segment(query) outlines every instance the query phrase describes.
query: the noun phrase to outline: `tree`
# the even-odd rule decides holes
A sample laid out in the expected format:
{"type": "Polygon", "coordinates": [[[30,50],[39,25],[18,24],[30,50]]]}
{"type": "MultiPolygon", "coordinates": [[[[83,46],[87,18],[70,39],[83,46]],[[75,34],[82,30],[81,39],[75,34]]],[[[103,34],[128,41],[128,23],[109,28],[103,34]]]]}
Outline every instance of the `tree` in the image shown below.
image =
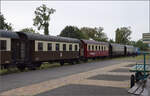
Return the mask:
{"type": "Polygon", "coordinates": [[[35,33],[36,33],[36,32],[32,27],[30,28],[25,28],[20,31],[24,32],[35,33]]]}
{"type": "Polygon", "coordinates": [[[92,28],[88,27],[84,27],[80,29],[82,33],[86,36],[86,39],[92,39],[98,41],[107,41],[107,39],[108,39],[106,35],[103,31],[103,27],[98,27],[92,28]]]}
{"type": "Polygon", "coordinates": [[[132,32],[130,29],[130,27],[120,27],[122,28],[117,28],[116,32],[115,30],[116,34],[115,42],[121,44],[129,44],[131,38],[130,37],[130,36],[132,32]]]}
{"type": "Polygon", "coordinates": [[[81,31],[76,27],[74,26],[67,26],[61,31],[60,36],[65,37],[75,38],[80,39],[84,39],[85,38],[81,31]]]}
{"type": "Polygon", "coordinates": [[[138,40],[135,44],[134,46],[140,48],[140,50],[147,50],[149,48],[148,44],[143,43],[143,41],[142,40],[138,40]]]}
{"type": "Polygon", "coordinates": [[[104,28],[102,27],[97,27],[99,28],[95,28],[96,34],[95,32],[95,37],[93,39],[97,41],[101,41],[106,42],[108,41],[107,35],[103,32],[104,28]]]}
{"type": "Polygon", "coordinates": [[[44,29],[44,33],[45,35],[49,35],[49,27],[50,15],[54,13],[56,10],[52,8],[47,8],[46,5],[43,4],[42,6],[36,8],[35,13],[35,18],[33,19],[34,23],[33,25],[38,27],[38,30],[44,29]]]}
{"type": "Polygon", "coordinates": [[[4,16],[0,13],[0,29],[5,30],[13,30],[11,23],[9,23],[5,22],[5,20],[4,16]]]}
{"type": "Polygon", "coordinates": [[[131,45],[135,46],[136,45],[136,41],[131,41],[130,40],[129,45],[131,45]]]}
{"type": "Polygon", "coordinates": [[[82,27],[80,30],[85,37],[85,39],[89,39],[87,40],[92,39],[95,37],[96,31],[94,28],[86,27],[82,27]]]}
{"type": "Polygon", "coordinates": [[[110,38],[109,43],[115,43],[115,42],[112,38],[111,40],[110,38]]]}

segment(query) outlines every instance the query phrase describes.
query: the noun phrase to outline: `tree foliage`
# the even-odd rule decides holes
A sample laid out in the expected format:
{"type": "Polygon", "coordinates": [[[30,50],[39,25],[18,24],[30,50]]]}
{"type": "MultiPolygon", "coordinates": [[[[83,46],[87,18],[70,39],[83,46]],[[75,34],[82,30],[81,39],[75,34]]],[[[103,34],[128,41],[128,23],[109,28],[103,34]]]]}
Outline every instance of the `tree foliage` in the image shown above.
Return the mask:
{"type": "Polygon", "coordinates": [[[85,38],[81,31],[76,27],[74,26],[67,26],[61,31],[60,36],[65,37],[76,38],[80,39],[84,39],[85,38]]]}
{"type": "Polygon", "coordinates": [[[96,26],[95,31],[96,31],[95,36],[93,39],[97,41],[102,41],[107,42],[108,40],[107,35],[103,32],[104,28],[103,27],[99,27],[97,28],[96,26]]]}
{"type": "Polygon", "coordinates": [[[45,35],[49,35],[49,23],[51,14],[53,14],[56,10],[55,9],[46,7],[47,6],[43,4],[42,6],[36,8],[35,12],[34,12],[35,14],[35,18],[33,19],[34,23],[33,25],[38,27],[38,30],[44,29],[44,33],[45,35]]]}
{"type": "Polygon", "coordinates": [[[129,44],[131,38],[130,37],[130,36],[132,32],[130,29],[130,27],[120,27],[122,28],[117,28],[116,32],[115,30],[116,34],[115,42],[121,44],[129,44]]]}
{"type": "Polygon", "coordinates": [[[103,31],[104,30],[103,27],[98,27],[92,28],[88,27],[84,27],[80,29],[83,34],[85,35],[86,39],[92,39],[98,41],[105,41],[105,43],[108,39],[106,35],[103,31]]]}
{"type": "Polygon", "coordinates": [[[140,50],[144,50],[144,51],[148,49],[149,48],[148,44],[143,43],[143,41],[141,40],[136,41],[138,42],[133,43],[134,46],[140,48],[140,50]]]}
{"type": "Polygon", "coordinates": [[[137,42],[135,41],[131,41],[130,40],[129,45],[131,45],[135,46],[137,42]]]}
{"type": "Polygon", "coordinates": [[[0,29],[5,30],[13,30],[11,23],[9,23],[5,22],[5,20],[4,16],[0,13],[0,29]]]}
{"type": "Polygon", "coordinates": [[[82,33],[85,37],[85,38],[89,40],[89,39],[93,39],[95,37],[96,31],[94,28],[87,27],[83,27],[80,29],[82,33]]]}
{"type": "Polygon", "coordinates": [[[25,32],[34,33],[36,33],[36,31],[31,27],[32,28],[25,28],[19,31],[25,32]]]}
{"type": "Polygon", "coordinates": [[[116,42],[112,39],[111,39],[107,42],[111,43],[115,43],[116,42]]]}

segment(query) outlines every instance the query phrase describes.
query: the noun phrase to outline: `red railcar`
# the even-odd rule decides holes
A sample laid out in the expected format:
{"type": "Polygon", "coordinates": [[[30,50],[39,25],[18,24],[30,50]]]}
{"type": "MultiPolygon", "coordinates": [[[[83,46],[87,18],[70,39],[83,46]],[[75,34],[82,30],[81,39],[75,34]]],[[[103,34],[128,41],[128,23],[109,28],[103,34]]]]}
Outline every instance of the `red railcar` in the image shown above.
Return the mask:
{"type": "Polygon", "coordinates": [[[104,57],[109,56],[109,44],[105,42],[100,42],[92,40],[81,40],[81,44],[80,53],[81,57],[88,58],[89,58],[104,57]]]}

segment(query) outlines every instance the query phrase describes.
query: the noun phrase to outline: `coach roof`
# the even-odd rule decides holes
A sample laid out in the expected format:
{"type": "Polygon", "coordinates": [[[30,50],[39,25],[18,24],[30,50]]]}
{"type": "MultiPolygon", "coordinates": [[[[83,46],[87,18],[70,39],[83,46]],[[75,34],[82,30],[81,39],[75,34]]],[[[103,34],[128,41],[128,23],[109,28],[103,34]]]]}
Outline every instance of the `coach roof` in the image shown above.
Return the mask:
{"type": "Polygon", "coordinates": [[[82,39],[83,42],[87,44],[101,44],[108,45],[108,43],[106,42],[97,41],[93,40],[84,40],[82,39]]]}
{"type": "Polygon", "coordinates": [[[75,43],[79,43],[80,41],[80,40],[72,38],[63,37],[57,36],[43,35],[35,33],[19,32],[18,33],[24,34],[27,38],[29,40],[35,40],[48,41],[54,41],[58,42],[56,41],[61,42],[66,42],[75,43]]]}
{"type": "Polygon", "coordinates": [[[129,48],[133,48],[135,46],[129,45],[124,45],[129,48]]]}
{"type": "Polygon", "coordinates": [[[15,32],[3,30],[0,30],[0,37],[11,38],[15,39],[19,39],[19,37],[17,33],[15,32]]]}
{"type": "Polygon", "coordinates": [[[125,45],[114,43],[109,43],[113,46],[120,46],[124,47],[125,45]]]}

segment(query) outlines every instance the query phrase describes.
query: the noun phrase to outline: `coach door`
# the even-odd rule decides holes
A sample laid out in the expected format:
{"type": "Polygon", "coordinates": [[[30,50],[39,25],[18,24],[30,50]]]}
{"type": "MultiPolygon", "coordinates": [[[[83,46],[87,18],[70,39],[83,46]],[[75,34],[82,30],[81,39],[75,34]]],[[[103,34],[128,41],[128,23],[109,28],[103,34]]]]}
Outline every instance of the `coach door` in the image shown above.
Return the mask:
{"type": "Polygon", "coordinates": [[[82,44],[80,48],[80,56],[83,57],[84,55],[84,45],[82,44]]]}
{"type": "Polygon", "coordinates": [[[20,61],[27,62],[28,62],[29,58],[30,58],[29,53],[30,53],[29,48],[29,41],[26,36],[27,35],[25,35],[22,33],[18,33],[20,38],[19,44],[19,48],[18,52],[19,50],[19,55],[20,61]]]}
{"type": "Polygon", "coordinates": [[[21,40],[20,43],[20,57],[21,61],[28,62],[30,59],[30,50],[29,45],[30,45],[28,40],[21,40]]]}
{"type": "Polygon", "coordinates": [[[11,44],[12,42],[11,46],[12,54],[12,60],[17,61],[20,59],[20,55],[19,57],[20,51],[19,52],[20,48],[20,44],[18,39],[12,39],[11,42],[12,40],[11,44]]]}
{"type": "Polygon", "coordinates": [[[24,61],[26,56],[26,45],[24,41],[21,41],[20,44],[20,59],[24,61]]]}

